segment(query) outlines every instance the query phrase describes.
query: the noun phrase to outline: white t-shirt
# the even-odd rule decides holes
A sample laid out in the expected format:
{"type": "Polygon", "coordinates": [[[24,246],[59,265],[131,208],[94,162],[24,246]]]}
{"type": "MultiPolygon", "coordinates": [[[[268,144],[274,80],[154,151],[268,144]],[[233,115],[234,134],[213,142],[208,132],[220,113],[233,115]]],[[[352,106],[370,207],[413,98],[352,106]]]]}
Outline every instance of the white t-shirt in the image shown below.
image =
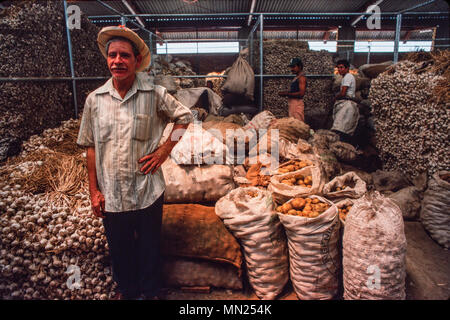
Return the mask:
{"type": "Polygon", "coordinates": [[[352,74],[348,73],[343,77],[341,84],[341,89],[343,86],[347,86],[348,88],[346,92],[346,97],[353,98],[355,97],[355,93],[356,85],[355,77],[352,74]]]}

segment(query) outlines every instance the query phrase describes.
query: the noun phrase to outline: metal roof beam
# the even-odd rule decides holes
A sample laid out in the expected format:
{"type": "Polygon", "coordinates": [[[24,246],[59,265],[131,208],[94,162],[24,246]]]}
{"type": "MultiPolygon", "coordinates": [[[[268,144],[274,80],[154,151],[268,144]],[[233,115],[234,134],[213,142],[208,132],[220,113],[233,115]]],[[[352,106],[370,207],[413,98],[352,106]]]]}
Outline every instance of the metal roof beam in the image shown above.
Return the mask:
{"type": "Polygon", "coordinates": [[[400,14],[415,10],[416,9],[417,9],[430,4],[436,1],[437,0],[431,0],[427,1],[412,7],[398,12],[398,14],[400,14]]]}
{"type": "MultiPolygon", "coordinates": [[[[135,6],[136,5],[131,4],[126,0],[122,0],[122,2],[127,8],[130,12],[130,13],[135,15],[139,13],[135,6]]],[[[136,17],[136,19],[142,27],[146,28],[146,26],[140,17],[136,17]]]]}
{"type": "Polygon", "coordinates": [[[251,6],[250,8],[250,12],[249,12],[250,14],[248,20],[247,26],[250,26],[252,18],[253,17],[252,14],[254,11],[255,6],[256,4],[256,0],[252,0],[251,6]]]}

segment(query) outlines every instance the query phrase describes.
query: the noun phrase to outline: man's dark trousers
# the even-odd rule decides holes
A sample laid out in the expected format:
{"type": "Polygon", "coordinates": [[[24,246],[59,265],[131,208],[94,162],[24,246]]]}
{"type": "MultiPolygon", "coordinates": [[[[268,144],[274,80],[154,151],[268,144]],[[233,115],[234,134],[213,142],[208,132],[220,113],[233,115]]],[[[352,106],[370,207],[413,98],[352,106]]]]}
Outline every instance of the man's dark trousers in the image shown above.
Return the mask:
{"type": "Polygon", "coordinates": [[[104,216],[103,222],[108,243],[110,256],[112,264],[113,276],[114,281],[118,284],[119,291],[125,299],[135,299],[143,295],[150,298],[156,295],[160,287],[160,267],[161,263],[160,258],[160,247],[162,216],[164,198],[164,194],[149,207],[141,210],[122,212],[106,212],[104,216]]]}

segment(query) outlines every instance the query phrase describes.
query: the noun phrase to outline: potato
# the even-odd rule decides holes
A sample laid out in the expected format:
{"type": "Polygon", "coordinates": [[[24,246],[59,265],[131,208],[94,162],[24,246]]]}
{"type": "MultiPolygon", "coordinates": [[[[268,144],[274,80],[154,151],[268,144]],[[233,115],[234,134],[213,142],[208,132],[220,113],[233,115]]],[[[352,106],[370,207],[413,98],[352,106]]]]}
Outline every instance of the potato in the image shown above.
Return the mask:
{"type": "Polygon", "coordinates": [[[290,203],[286,203],[282,205],[282,211],[283,213],[287,213],[289,210],[293,209],[292,205],[290,203]]]}
{"type": "Polygon", "coordinates": [[[278,171],[278,173],[288,173],[289,171],[283,168],[279,168],[278,171]]]}
{"type": "Polygon", "coordinates": [[[295,171],[295,169],[294,165],[289,165],[283,168],[289,172],[291,172],[295,171]]]}
{"type": "Polygon", "coordinates": [[[306,176],[304,180],[305,184],[311,184],[312,182],[312,176],[306,176]]]}
{"type": "Polygon", "coordinates": [[[315,198],[312,200],[313,205],[314,204],[317,204],[321,201],[319,199],[315,198]]]}
{"type": "Polygon", "coordinates": [[[290,202],[292,206],[292,207],[296,209],[300,209],[304,207],[306,203],[305,199],[301,198],[295,198],[290,202]]]}
{"type": "Polygon", "coordinates": [[[297,211],[294,209],[292,209],[288,211],[287,214],[292,215],[297,215],[297,211]]]}
{"type": "Polygon", "coordinates": [[[318,216],[319,216],[319,212],[315,211],[312,212],[308,214],[310,215],[307,215],[311,218],[314,218],[318,216]]]}

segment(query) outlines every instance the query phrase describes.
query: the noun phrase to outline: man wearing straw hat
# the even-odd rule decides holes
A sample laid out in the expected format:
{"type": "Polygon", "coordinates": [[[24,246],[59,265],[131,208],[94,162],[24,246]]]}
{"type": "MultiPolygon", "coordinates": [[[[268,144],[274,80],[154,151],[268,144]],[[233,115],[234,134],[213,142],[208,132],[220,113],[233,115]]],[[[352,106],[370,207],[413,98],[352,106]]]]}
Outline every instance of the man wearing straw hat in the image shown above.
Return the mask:
{"type": "Polygon", "coordinates": [[[160,237],[165,184],[161,166],[193,118],[191,111],[176,100],[161,86],[153,85],[146,74],[142,72],[150,63],[150,54],[149,49],[142,39],[133,31],[123,26],[103,28],[99,33],[97,40],[100,50],[106,59],[112,76],[105,84],[88,95],[83,112],[77,144],[87,147],[87,165],[91,203],[94,214],[103,219],[112,264],[113,276],[118,285],[118,298],[131,299],[150,299],[157,295],[160,284],[159,268],[160,264],[160,237]],[[170,120],[176,123],[169,139],[158,148],[158,144],[166,125],[170,120]]]}

